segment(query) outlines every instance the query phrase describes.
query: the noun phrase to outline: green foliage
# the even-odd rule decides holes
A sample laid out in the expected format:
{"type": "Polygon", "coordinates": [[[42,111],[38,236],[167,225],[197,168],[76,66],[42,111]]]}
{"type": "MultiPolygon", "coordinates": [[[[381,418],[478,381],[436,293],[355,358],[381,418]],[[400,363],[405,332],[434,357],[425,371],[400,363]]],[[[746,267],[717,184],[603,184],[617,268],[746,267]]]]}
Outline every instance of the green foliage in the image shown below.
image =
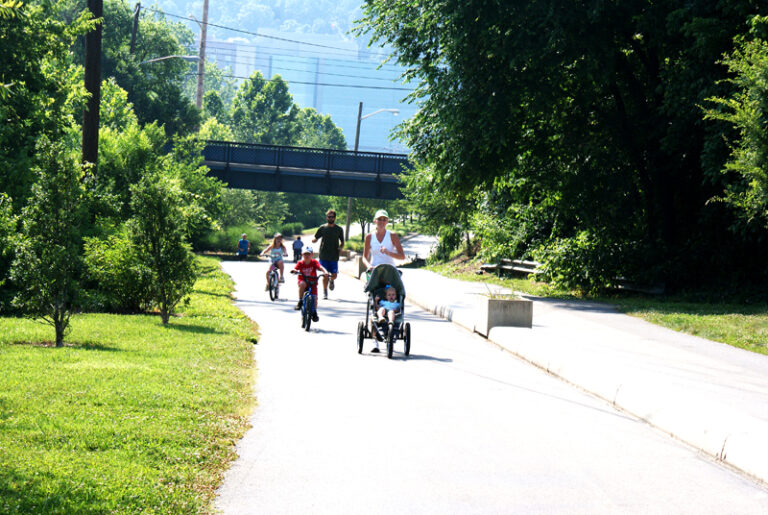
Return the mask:
{"type": "Polygon", "coordinates": [[[141,264],[151,272],[150,291],[150,298],[159,308],[163,324],[167,324],[174,307],[190,293],[197,276],[194,264],[194,257],[186,240],[186,224],[184,216],[185,196],[179,179],[163,174],[150,174],[141,178],[139,182],[131,187],[131,205],[134,215],[129,222],[130,238],[137,250],[141,264]]]}
{"type": "MultiPolygon", "coordinates": [[[[7,195],[0,193],[0,291],[5,283],[13,255],[14,239],[16,231],[16,219],[13,214],[12,205],[12,200],[7,195]]],[[[0,296],[0,313],[8,300],[4,296],[0,296]]]]}
{"type": "Polygon", "coordinates": [[[127,128],[138,125],[138,120],[134,112],[132,104],[128,100],[128,94],[124,89],[119,86],[112,77],[102,82],[101,88],[100,111],[100,117],[99,121],[100,129],[108,128],[119,133],[127,128]]]}
{"type": "Polygon", "coordinates": [[[287,238],[291,237],[295,235],[301,235],[304,227],[300,222],[295,222],[281,225],[278,230],[283,236],[287,238]]]}
{"type": "Polygon", "coordinates": [[[289,92],[287,83],[277,76],[270,80],[266,80],[259,71],[255,71],[241,86],[234,99],[231,117],[233,131],[237,140],[241,142],[270,144],[291,145],[295,143],[300,133],[300,128],[298,124],[299,108],[295,105],[289,92]]]}
{"type": "Polygon", "coordinates": [[[85,218],[86,194],[84,188],[82,170],[75,160],[60,143],[54,143],[42,138],[36,149],[41,165],[34,170],[37,179],[32,190],[32,196],[21,212],[22,227],[11,272],[11,277],[18,289],[14,303],[30,316],[43,320],[54,328],[56,347],[63,346],[63,340],[68,328],[71,315],[78,306],[78,297],[80,293],[82,249],[81,233],[85,218]]]}
{"type": "Polygon", "coordinates": [[[116,195],[120,207],[120,211],[125,218],[129,217],[130,187],[135,184],[145,175],[156,172],[166,140],[163,128],[154,123],[141,127],[134,123],[120,130],[105,127],[100,130],[99,155],[99,187],[116,195]]]}
{"type": "Polygon", "coordinates": [[[554,287],[569,290],[576,290],[587,293],[596,293],[606,286],[613,283],[619,272],[619,267],[623,257],[618,249],[611,244],[606,245],[605,239],[585,231],[572,238],[562,238],[551,242],[534,253],[534,258],[542,263],[541,269],[543,272],[540,278],[549,281],[554,287]]]}
{"type": "Polygon", "coordinates": [[[757,16],[752,19],[752,39],[737,38],[738,48],[723,60],[734,78],[729,80],[736,88],[736,92],[730,98],[714,97],[708,99],[723,109],[708,109],[705,117],[730,123],[738,131],[738,140],[732,145],[730,162],[726,163],[724,173],[734,173],[740,180],[729,184],[725,197],[726,202],[737,208],[746,223],[756,222],[768,229],[768,135],[765,130],[768,123],[768,40],[759,37],[760,32],[768,38],[768,17],[757,16]]]}
{"type": "Polygon", "coordinates": [[[230,127],[220,122],[215,118],[208,118],[201,126],[197,137],[202,140],[234,141],[235,138],[230,127]]]}
{"type": "Polygon", "coordinates": [[[104,239],[94,238],[86,238],[84,248],[84,262],[87,270],[86,277],[89,284],[98,293],[97,308],[117,312],[144,312],[151,306],[152,299],[150,295],[153,277],[152,273],[140,259],[138,249],[125,233],[111,235],[104,239]]]}
{"type": "MultiPolygon", "coordinates": [[[[164,127],[168,136],[192,133],[200,121],[200,113],[183,93],[183,84],[191,65],[181,59],[170,59],[140,64],[153,58],[186,54],[185,48],[194,42],[194,34],[181,23],[172,23],[146,9],[141,10],[135,53],[130,54],[130,41],[133,23],[133,14],[122,0],[104,0],[103,7],[102,77],[106,79],[112,77],[127,93],[129,102],[133,104],[136,116],[142,125],[157,122],[164,127]]],[[[57,15],[62,19],[67,19],[83,11],[87,4],[86,0],[64,0],[61,4],[61,12],[57,15]]],[[[84,64],[83,46],[73,46],[74,57],[79,64],[84,64]]]]}
{"type": "MultiPolygon", "coordinates": [[[[394,47],[393,59],[409,68],[405,76],[418,86],[410,99],[421,107],[415,116],[401,125],[399,132],[423,166],[406,181],[412,199],[434,231],[462,213],[474,215],[478,201],[493,204],[483,211],[507,215],[509,209],[535,216],[520,229],[510,220],[501,224],[516,251],[526,255],[536,248],[557,248],[560,241],[572,241],[581,250],[581,233],[600,240],[597,248],[636,248],[646,256],[659,249],[663,263],[658,279],[681,286],[732,272],[712,265],[738,259],[758,280],[766,280],[766,269],[754,260],[740,261],[744,247],[766,253],[766,234],[742,233],[739,245],[719,245],[731,221],[711,199],[734,187],[743,189],[743,178],[719,174],[725,152],[722,134],[702,124],[699,106],[708,97],[731,90],[718,59],[733,47],[733,37],[744,31],[744,21],[758,12],[758,5],[750,0],[622,3],[596,1],[556,5],[546,1],[517,2],[470,0],[460,3],[441,1],[367,0],[358,32],[371,34],[373,41],[394,47]],[[697,257],[715,252],[718,257],[706,264],[697,257]]],[[[584,282],[582,273],[553,258],[552,266],[562,264],[578,283],[584,282]]],[[[491,229],[491,244],[497,247],[504,236],[491,229]]],[[[641,269],[629,262],[620,268],[628,274],[641,269]]],[[[467,230],[469,220],[457,220],[467,230]]],[[[488,217],[476,221],[487,226],[488,217]]]]}
{"type": "Polygon", "coordinates": [[[78,37],[94,26],[86,15],[73,16],[70,24],[55,20],[55,4],[24,5],[10,2],[2,11],[9,15],[0,18],[0,40],[2,48],[0,55],[0,133],[0,160],[3,164],[4,173],[0,175],[0,192],[4,192],[14,199],[15,210],[21,209],[30,193],[34,177],[32,170],[36,163],[35,147],[39,138],[44,135],[53,140],[62,140],[67,129],[76,124],[75,117],[80,115],[85,96],[81,75],[73,68],[69,49],[78,37]]]}
{"type": "Polygon", "coordinates": [[[336,126],[329,115],[322,115],[312,108],[304,108],[299,111],[298,122],[301,131],[295,145],[316,148],[346,150],[347,146],[342,130],[336,126]]]}
{"type": "Polygon", "coordinates": [[[251,253],[255,251],[254,247],[265,239],[264,229],[247,223],[238,225],[226,226],[219,230],[210,231],[204,235],[198,244],[199,250],[229,253],[234,253],[237,247],[237,243],[243,234],[247,234],[247,238],[251,243],[251,253]]]}

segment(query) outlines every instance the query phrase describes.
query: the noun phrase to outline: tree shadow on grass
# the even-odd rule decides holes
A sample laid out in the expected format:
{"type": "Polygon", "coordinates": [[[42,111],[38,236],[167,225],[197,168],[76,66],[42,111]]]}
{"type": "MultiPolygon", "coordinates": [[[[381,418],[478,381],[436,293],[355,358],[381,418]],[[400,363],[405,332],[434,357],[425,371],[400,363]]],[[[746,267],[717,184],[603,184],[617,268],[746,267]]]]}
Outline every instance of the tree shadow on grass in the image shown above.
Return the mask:
{"type": "Polygon", "coordinates": [[[199,334],[225,334],[224,332],[208,327],[178,323],[172,321],[165,326],[168,330],[176,330],[190,333],[199,334]]]}
{"type": "MultiPolygon", "coordinates": [[[[126,350],[120,348],[108,345],[102,342],[92,341],[69,341],[65,339],[63,348],[89,350],[111,352],[123,352],[126,350]]],[[[43,341],[20,341],[12,342],[11,345],[51,348],[55,348],[55,341],[41,340],[43,341]]]]}

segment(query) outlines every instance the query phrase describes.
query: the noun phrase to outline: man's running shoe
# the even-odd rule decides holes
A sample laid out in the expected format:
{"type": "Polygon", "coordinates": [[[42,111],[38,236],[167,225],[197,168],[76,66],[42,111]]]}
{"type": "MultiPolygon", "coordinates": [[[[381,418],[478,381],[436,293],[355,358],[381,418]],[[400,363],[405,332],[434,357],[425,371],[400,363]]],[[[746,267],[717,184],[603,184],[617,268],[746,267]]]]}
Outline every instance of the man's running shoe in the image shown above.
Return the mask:
{"type": "Polygon", "coordinates": [[[280,283],[285,283],[285,281],[284,277],[280,277],[279,282],[280,283]]]}
{"type": "Polygon", "coordinates": [[[326,300],[328,299],[328,291],[326,290],[324,290],[323,299],[326,300]]]}
{"type": "Polygon", "coordinates": [[[334,283],[334,279],[332,278],[330,278],[329,284],[329,288],[332,292],[333,291],[335,287],[334,283]]]}
{"type": "Polygon", "coordinates": [[[301,310],[301,304],[302,304],[300,300],[299,302],[294,308],[294,310],[301,310]]]}
{"type": "Polygon", "coordinates": [[[269,284],[266,284],[265,287],[265,291],[268,291],[269,289],[269,284]]]}

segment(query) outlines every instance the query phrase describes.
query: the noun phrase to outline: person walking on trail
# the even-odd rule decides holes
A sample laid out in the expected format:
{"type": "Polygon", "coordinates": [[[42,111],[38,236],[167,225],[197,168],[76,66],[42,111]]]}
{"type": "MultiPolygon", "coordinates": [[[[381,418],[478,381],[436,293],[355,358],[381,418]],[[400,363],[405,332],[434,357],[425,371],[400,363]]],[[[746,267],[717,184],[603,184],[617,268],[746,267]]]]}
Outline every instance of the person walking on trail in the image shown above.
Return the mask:
{"type": "Polygon", "coordinates": [[[240,240],[238,241],[236,254],[237,254],[239,260],[245,260],[250,250],[250,243],[247,239],[247,234],[243,233],[240,240]]]}
{"type": "Polygon", "coordinates": [[[366,235],[364,243],[363,260],[368,268],[372,268],[380,264],[385,264],[396,265],[395,260],[401,260],[405,259],[405,254],[398,235],[386,229],[389,219],[387,211],[380,209],[374,214],[375,231],[366,235]]]}
{"type": "Polygon", "coordinates": [[[300,235],[297,235],[296,239],[293,242],[292,246],[294,254],[294,263],[298,262],[302,258],[302,254],[301,250],[304,245],[300,235]]]}
{"type": "Polygon", "coordinates": [[[324,299],[328,299],[328,289],[334,290],[334,282],[338,273],[338,264],[340,252],[344,245],[344,234],[342,228],[335,224],[336,217],[336,213],[333,209],[329,209],[326,214],[327,223],[319,227],[314,236],[311,242],[315,243],[322,238],[319,253],[319,263],[328,271],[330,277],[323,275],[324,299]]]}

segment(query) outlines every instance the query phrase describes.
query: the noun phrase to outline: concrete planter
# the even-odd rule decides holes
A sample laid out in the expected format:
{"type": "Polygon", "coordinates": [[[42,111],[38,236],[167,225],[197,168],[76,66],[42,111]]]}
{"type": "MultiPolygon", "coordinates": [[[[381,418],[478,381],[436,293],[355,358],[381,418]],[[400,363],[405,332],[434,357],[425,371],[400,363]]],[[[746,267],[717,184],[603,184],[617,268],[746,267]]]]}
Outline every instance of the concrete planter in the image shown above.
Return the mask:
{"type": "Polygon", "coordinates": [[[533,305],[532,301],[511,296],[500,298],[483,297],[481,299],[481,303],[478,320],[475,327],[475,331],[487,337],[491,329],[498,326],[525,327],[532,328],[532,309],[533,305]]]}

